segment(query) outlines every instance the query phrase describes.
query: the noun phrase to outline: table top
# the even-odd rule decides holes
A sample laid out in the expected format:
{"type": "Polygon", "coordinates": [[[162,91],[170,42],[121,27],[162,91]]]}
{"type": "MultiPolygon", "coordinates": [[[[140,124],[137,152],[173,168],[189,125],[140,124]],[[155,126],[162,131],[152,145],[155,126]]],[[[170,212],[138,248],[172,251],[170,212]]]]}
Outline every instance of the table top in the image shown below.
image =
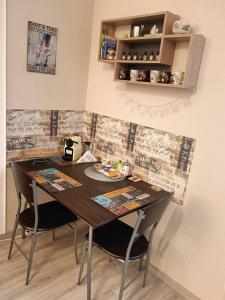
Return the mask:
{"type": "Polygon", "coordinates": [[[151,195],[151,200],[150,204],[161,199],[170,197],[172,193],[167,192],[163,190],[156,192],[151,189],[151,185],[143,181],[133,182],[127,179],[119,182],[103,182],[92,179],[88,177],[84,174],[84,170],[88,167],[92,165],[91,163],[75,164],[67,166],[62,166],[50,160],[46,161],[38,161],[33,164],[34,160],[27,161],[16,162],[23,170],[27,172],[50,168],[54,168],[75,179],[83,185],[71,189],[67,189],[59,192],[50,192],[46,189],[45,191],[79,217],[94,228],[98,227],[130,213],[147,205],[140,206],[136,209],[127,212],[122,215],[118,216],[98,204],[90,198],[128,186],[132,186],[142,191],[151,195]]]}

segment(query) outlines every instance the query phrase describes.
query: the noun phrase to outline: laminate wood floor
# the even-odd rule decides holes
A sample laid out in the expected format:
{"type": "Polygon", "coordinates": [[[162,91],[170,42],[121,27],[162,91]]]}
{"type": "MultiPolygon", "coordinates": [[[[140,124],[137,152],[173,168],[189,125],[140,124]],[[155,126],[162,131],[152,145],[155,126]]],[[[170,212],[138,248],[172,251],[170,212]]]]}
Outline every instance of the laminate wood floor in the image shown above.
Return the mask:
{"type": "MultiPolygon", "coordinates": [[[[57,240],[53,243],[51,232],[40,234],[37,239],[36,249],[34,255],[31,279],[29,286],[25,286],[25,280],[27,264],[25,260],[16,248],[14,247],[13,255],[10,261],[7,260],[9,242],[0,242],[0,299],[3,300],[46,300],[54,300],[58,299],[65,300],[86,300],[86,277],[80,286],[76,285],[79,268],[75,263],[72,240],[73,233],[66,226],[56,231],[57,240]]],[[[116,260],[109,262],[108,257],[97,249],[93,247],[92,292],[92,300],[111,300],[118,299],[119,288],[122,272],[122,263],[116,260]]],[[[164,282],[149,272],[146,288],[142,288],[141,283],[142,276],[128,288],[124,293],[123,299],[136,300],[185,300],[185,298],[179,294],[164,282]]],[[[79,255],[81,255],[84,240],[83,237],[88,228],[82,223],[78,223],[78,243],[79,255]]],[[[131,262],[128,271],[131,276],[135,274],[138,266],[138,262],[131,262]]],[[[18,243],[23,244],[23,249],[29,249],[31,237],[27,237],[24,241],[17,239],[18,243]]]]}

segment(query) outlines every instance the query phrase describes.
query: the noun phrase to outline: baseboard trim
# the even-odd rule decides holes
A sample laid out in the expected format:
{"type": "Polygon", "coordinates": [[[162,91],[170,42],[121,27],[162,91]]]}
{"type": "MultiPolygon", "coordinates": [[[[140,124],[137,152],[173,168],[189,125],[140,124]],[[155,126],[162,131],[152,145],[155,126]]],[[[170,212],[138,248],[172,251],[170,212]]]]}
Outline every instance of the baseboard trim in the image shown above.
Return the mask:
{"type": "MultiPolygon", "coordinates": [[[[0,234],[0,240],[5,240],[9,239],[10,240],[12,235],[12,231],[8,231],[4,234],[0,234]]],[[[16,234],[16,236],[20,236],[22,232],[21,228],[18,228],[16,234]]]]}
{"type": "Polygon", "coordinates": [[[0,234],[0,241],[3,240],[12,238],[11,237],[11,233],[8,232],[4,234],[0,234]]]}
{"type": "Polygon", "coordinates": [[[180,294],[189,300],[201,300],[201,299],[182,286],[178,283],[172,279],[160,270],[151,264],[150,265],[150,269],[153,274],[169,285],[180,294]]]}

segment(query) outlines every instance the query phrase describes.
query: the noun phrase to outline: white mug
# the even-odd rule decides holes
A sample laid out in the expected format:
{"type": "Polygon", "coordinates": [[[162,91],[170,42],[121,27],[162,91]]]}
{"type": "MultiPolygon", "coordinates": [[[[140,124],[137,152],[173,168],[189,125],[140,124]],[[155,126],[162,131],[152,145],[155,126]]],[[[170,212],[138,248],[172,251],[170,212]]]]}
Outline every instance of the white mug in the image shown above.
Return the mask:
{"type": "Polygon", "coordinates": [[[184,73],[185,72],[180,71],[177,71],[173,72],[173,85],[181,85],[183,83],[184,73]]]}
{"type": "Polygon", "coordinates": [[[137,81],[138,75],[138,70],[135,70],[131,69],[130,72],[130,80],[133,81],[137,81]]]}
{"type": "Polygon", "coordinates": [[[134,26],[133,29],[133,35],[134,37],[138,37],[140,32],[140,26],[134,26]]]}
{"type": "Polygon", "coordinates": [[[150,82],[153,83],[158,83],[160,75],[161,72],[158,70],[151,70],[150,73],[150,82]]]}

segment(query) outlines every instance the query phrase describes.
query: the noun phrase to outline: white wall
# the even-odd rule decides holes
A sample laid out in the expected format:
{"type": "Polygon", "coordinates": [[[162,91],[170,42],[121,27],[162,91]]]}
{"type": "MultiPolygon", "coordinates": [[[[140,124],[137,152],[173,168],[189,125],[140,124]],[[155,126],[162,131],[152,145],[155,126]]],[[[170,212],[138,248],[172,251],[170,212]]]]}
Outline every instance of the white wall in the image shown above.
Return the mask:
{"type": "Polygon", "coordinates": [[[5,233],[6,225],[6,205],[5,201],[6,193],[6,173],[5,175],[6,167],[6,160],[5,145],[6,117],[5,119],[6,111],[6,0],[0,0],[0,138],[1,142],[0,153],[0,234],[5,233]]]}
{"type": "MultiPolygon", "coordinates": [[[[93,6],[93,0],[41,0],[37,1],[33,0],[7,0],[7,109],[38,109],[49,110],[53,109],[72,110],[76,109],[81,110],[85,108],[90,53],[91,35],[91,29],[93,6]],[[27,54],[27,30],[28,20],[58,28],[57,54],[56,63],[56,75],[50,75],[27,72],[26,68],[27,54]]],[[[14,186],[10,172],[7,172],[7,231],[12,230],[16,208],[16,198],[14,187],[10,190],[9,186],[14,186]]],[[[5,209],[1,209],[0,214],[5,213],[5,209]]],[[[1,114],[6,110],[0,109],[1,114]]],[[[0,126],[1,130],[4,130],[4,126],[0,126]]],[[[4,49],[1,47],[0,52],[4,49]]]]}
{"type": "Polygon", "coordinates": [[[217,0],[213,1],[205,0],[194,1],[176,0],[170,1],[164,0],[156,1],[142,0],[141,2],[128,0],[116,1],[95,0],[91,53],[86,110],[139,123],[156,128],[195,138],[197,143],[184,206],[180,207],[172,203],[169,208],[159,228],[155,237],[151,262],[162,271],[196,295],[205,300],[220,300],[225,299],[225,228],[224,224],[225,216],[225,166],[224,162],[225,148],[225,140],[224,136],[225,120],[224,114],[225,108],[224,70],[225,64],[225,41],[223,37],[225,28],[225,21],[224,17],[225,5],[224,0],[217,0]],[[125,85],[113,82],[113,66],[97,62],[97,55],[99,47],[99,40],[100,20],[157,12],[167,10],[177,14],[190,21],[194,26],[194,32],[205,34],[206,42],[197,89],[194,93],[164,88],[125,85]],[[120,89],[124,90],[126,95],[140,104],[147,105],[158,105],[167,103],[182,96],[181,101],[175,106],[150,111],[146,108],[140,109],[122,93],[120,89]]]}
{"type": "Polygon", "coordinates": [[[90,41],[92,14],[92,0],[40,0],[36,1],[32,0],[7,0],[7,109],[13,109],[17,108],[26,109],[84,109],[85,105],[90,45],[90,41]],[[58,28],[57,58],[56,63],[56,75],[49,75],[27,72],[26,68],[27,38],[27,26],[28,20],[58,28]]]}

